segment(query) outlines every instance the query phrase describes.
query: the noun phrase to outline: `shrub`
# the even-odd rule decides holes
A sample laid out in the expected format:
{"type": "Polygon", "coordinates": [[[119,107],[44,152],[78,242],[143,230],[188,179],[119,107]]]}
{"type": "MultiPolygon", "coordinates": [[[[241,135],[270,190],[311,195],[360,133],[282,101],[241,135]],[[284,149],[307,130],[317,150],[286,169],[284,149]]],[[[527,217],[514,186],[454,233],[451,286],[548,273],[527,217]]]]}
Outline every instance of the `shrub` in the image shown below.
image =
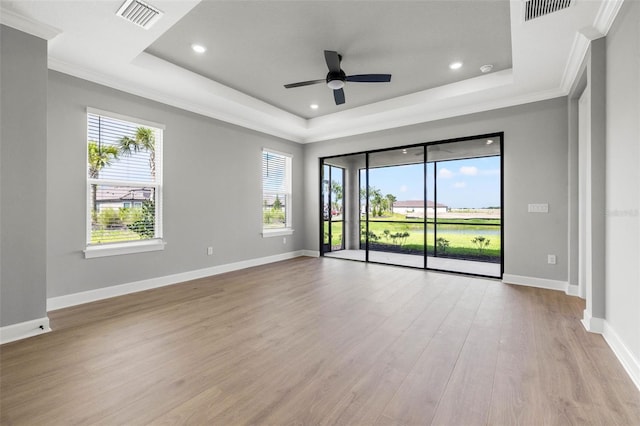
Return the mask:
{"type": "Polygon", "coordinates": [[[380,237],[373,232],[372,231],[368,231],[367,234],[370,242],[371,241],[376,241],[380,240],[380,237]]]}
{"type": "Polygon", "coordinates": [[[155,235],[155,202],[152,200],[143,201],[142,209],[134,209],[139,211],[139,216],[131,224],[127,226],[130,230],[140,235],[141,239],[152,239],[155,235]]]}
{"type": "Polygon", "coordinates": [[[390,236],[392,240],[393,244],[397,244],[401,247],[406,241],[410,235],[410,233],[406,231],[403,232],[398,232],[390,235],[390,236]]]}
{"type": "Polygon", "coordinates": [[[438,250],[442,252],[442,253],[446,253],[450,243],[450,241],[442,237],[438,237],[436,241],[438,250]]]}
{"type": "Polygon", "coordinates": [[[477,236],[470,241],[474,244],[475,244],[480,254],[482,254],[483,250],[490,244],[490,240],[483,236],[477,236]]]}
{"type": "Polygon", "coordinates": [[[142,218],[142,208],[136,208],[124,207],[119,209],[119,218],[122,224],[128,227],[134,223],[142,218]]]}
{"type": "Polygon", "coordinates": [[[97,223],[104,229],[114,228],[121,227],[122,223],[120,219],[119,213],[117,209],[109,208],[103,208],[97,215],[97,223]]]}

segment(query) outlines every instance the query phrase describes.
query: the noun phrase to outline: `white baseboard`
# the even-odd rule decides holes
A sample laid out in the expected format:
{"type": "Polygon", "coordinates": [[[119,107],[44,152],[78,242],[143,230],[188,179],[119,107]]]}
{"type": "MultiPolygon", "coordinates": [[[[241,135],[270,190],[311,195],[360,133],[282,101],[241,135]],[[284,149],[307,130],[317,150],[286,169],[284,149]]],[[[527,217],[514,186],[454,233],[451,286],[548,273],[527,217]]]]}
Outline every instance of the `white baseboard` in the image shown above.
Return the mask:
{"type": "Polygon", "coordinates": [[[307,250],[302,250],[301,252],[301,256],[314,257],[320,257],[320,253],[319,251],[307,250]]]}
{"type": "Polygon", "coordinates": [[[569,295],[574,296],[578,296],[578,286],[572,285],[565,281],[561,281],[539,278],[508,274],[503,274],[502,281],[503,283],[520,285],[532,287],[562,291],[569,295]]]}
{"type": "Polygon", "coordinates": [[[619,336],[607,321],[604,321],[603,333],[602,333],[605,340],[611,348],[631,379],[640,391],[640,360],[636,357],[633,354],[627,347],[619,336]]]}
{"type": "Polygon", "coordinates": [[[566,294],[572,296],[580,297],[579,290],[579,286],[577,285],[567,284],[567,287],[566,294]]]}
{"type": "Polygon", "coordinates": [[[161,287],[187,281],[252,267],[303,256],[317,257],[316,252],[305,250],[289,252],[276,255],[253,259],[180,273],[97,289],[55,297],[47,298],[47,310],[50,311],[109,298],[161,287]]]}
{"type": "Polygon", "coordinates": [[[585,309],[583,313],[583,318],[581,321],[586,330],[593,333],[602,334],[604,330],[605,319],[594,317],[585,309]]]}
{"type": "Polygon", "coordinates": [[[48,317],[44,317],[42,318],[23,322],[2,327],[0,327],[0,344],[8,343],[14,341],[46,333],[51,331],[48,317]]]}

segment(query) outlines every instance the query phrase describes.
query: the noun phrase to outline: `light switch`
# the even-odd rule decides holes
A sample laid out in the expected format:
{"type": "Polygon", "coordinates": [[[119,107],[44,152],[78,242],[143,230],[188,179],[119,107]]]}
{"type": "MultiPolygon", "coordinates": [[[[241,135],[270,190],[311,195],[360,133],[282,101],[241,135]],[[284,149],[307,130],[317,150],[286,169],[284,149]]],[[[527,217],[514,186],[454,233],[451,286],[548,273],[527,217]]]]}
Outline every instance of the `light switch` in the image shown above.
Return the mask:
{"type": "Polygon", "coordinates": [[[541,203],[537,204],[528,204],[528,212],[531,213],[548,213],[549,211],[549,205],[546,203],[541,203]]]}

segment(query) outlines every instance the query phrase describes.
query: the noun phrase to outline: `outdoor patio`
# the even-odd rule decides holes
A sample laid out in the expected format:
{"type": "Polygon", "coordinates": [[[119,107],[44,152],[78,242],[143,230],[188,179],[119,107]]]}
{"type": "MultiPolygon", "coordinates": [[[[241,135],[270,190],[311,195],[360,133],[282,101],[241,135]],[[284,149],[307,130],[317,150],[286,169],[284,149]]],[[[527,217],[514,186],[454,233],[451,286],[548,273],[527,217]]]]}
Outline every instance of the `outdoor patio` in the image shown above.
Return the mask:
{"type": "MultiPolygon", "coordinates": [[[[472,261],[437,257],[427,256],[427,264],[429,269],[435,269],[439,270],[501,278],[500,264],[496,263],[472,261]]],[[[424,263],[423,256],[369,250],[369,261],[388,264],[420,268],[424,268],[424,263]]],[[[323,254],[326,257],[352,260],[365,261],[365,250],[340,250],[323,254]]]]}

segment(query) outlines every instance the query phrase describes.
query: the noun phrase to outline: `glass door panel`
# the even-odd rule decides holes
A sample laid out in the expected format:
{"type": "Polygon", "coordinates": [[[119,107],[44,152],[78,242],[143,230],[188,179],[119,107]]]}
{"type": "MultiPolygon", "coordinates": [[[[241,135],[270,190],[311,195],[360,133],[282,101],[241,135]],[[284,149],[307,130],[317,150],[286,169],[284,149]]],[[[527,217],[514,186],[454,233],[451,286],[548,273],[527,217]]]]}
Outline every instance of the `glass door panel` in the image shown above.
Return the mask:
{"type": "Polygon", "coordinates": [[[425,234],[425,187],[424,146],[372,152],[369,156],[368,183],[368,209],[367,213],[368,225],[367,237],[369,250],[369,261],[424,268],[425,234]]]}
{"type": "Polygon", "coordinates": [[[366,169],[366,158],[364,154],[349,155],[327,158],[323,160],[322,188],[323,248],[323,255],[354,260],[365,260],[365,252],[360,249],[359,238],[360,210],[359,172],[366,169]]]}
{"type": "Polygon", "coordinates": [[[328,164],[323,164],[322,185],[323,248],[323,252],[330,252],[344,249],[344,204],[343,200],[344,192],[344,169],[340,167],[328,164]]]}
{"type": "Polygon", "coordinates": [[[344,249],[344,240],[343,236],[344,220],[344,205],[343,201],[344,185],[344,171],[342,168],[331,166],[330,195],[331,193],[331,234],[332,238],[331,245],[331,251],[341,250],[344,249]]]}
{"type": "Polygon", "coordinates": [[[322,169],[322,187],[321,192],[322,206],[323,236],[322,251],[326,252],[330,251],[331,244],[330,243],[331,234],[330,227],[330,192],[329,188],[330,166],[325,164],[322,169]]]}
{"type": "Polygon", "coordinates": [[[499,139],[489,143],[485,138],[481,139],[432,145],[428,147],[428,161],[432,163],[435,183],[434,226],[434,248],[433,257],[428,260],[429,267],[435,269],[499,277],[501,273],[501,164],[499,139]]]}
{"type": "Polygon", "coordinates": [[[435,164],[431,162],[427,162],[425,165],[426,173],[426,222],[427,220],[426,227],[427,232],[426,235],[426,243],[427,267],[429,267],[429,257],[433,257],[435,254],[435,227],[434,223],[435,219],[435,212],[433,208],[435,197],[435,176],[434,172],[435,168],[435,164]]]}

